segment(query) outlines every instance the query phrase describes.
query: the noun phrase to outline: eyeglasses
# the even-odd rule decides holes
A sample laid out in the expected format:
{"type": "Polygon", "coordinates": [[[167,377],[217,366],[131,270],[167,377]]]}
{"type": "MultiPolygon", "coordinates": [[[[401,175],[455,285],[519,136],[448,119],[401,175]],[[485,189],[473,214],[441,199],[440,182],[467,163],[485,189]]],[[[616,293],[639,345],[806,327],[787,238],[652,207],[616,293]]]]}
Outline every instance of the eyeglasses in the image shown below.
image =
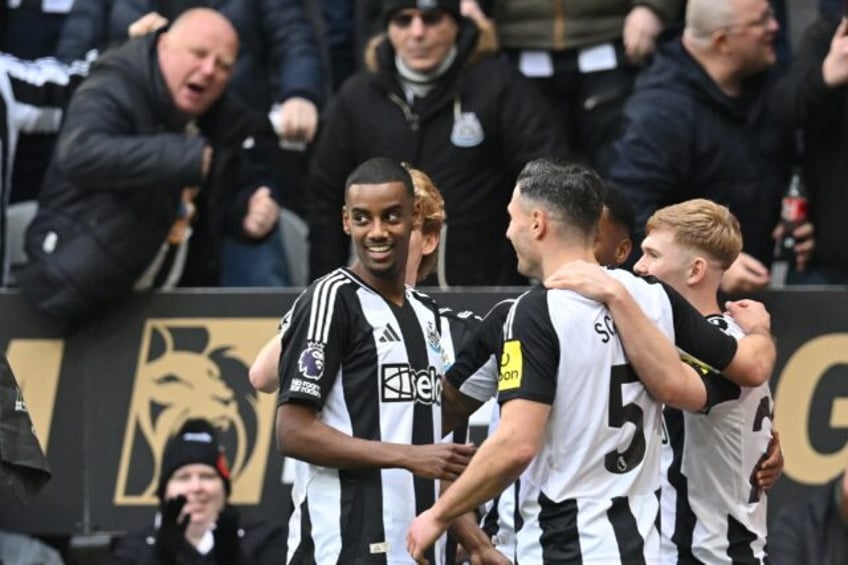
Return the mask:
{"type": "Polygon", "coordinates": [[[769,8],[758,18],[745,22],[727,25],[725,29],[730,30],[734,28],[766,28],[772,21],[776,21],[776,14],[773,8],[770,5],[769,8]]]}
{"type": "Polygon", "coordinates": [[[433,27],[442,23],[446,14],[442,11],[435,10],[415,13],[411,12],[405,12],[394,15],[390,18],[390,23],[400,28],[408,28],[416,17],[420,19],[422,24],[426,27],[433,27]]]}

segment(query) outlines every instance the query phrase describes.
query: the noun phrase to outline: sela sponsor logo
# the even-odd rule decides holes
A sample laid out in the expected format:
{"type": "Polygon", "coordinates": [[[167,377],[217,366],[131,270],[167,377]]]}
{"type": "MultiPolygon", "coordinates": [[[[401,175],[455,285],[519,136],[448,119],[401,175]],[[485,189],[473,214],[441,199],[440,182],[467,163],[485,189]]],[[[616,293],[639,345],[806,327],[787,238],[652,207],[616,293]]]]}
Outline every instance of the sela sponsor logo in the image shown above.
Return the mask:
{"type": "Polygon", "coordinates": [[[324,363],[324,344],[317,342],[309,342],[306,349],[301,352],[298,362],[298,368],[301,374],[308,379],[317,380],[323,375],[324,363]]]}
{"type": "Polygon", "coordinates": [[[427,370],[415,371],[407,364],[388,364],[382,366],[381,379],[381,397],[383,402],[418,402],[429,405],[433,404],[440,405],[442,390],[441,376],[434,367],[430,366],[427,370]]]}

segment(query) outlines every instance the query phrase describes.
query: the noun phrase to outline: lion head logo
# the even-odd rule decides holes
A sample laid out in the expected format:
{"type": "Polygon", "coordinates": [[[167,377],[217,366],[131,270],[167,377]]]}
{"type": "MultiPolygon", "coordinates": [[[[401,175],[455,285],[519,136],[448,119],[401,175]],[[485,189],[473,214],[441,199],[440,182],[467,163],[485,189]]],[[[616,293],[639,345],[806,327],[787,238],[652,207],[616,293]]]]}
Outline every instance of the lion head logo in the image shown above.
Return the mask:
{"type": "MultiPolygon", "coordinates": [[[[226,328],[226,321],[208,324],[149,320],[139,361],[115,497],[120,501],[155,502],[155,492],[161,465],[161,458],[165,443],[188,419],[200,417],[209,420],[218,429],[226,451],[235,485],[249,466],[258,441],[267,435],[263,430],[273,424],[260,421],[257,395],[246,378],[247,366],[257,353],[243,343],[245,333],[235,328],[226,328]]],[[[256,339],[248,332],[248,339],[252,344],[256,339]]],[[[263,452],[257,458],[265,459],[263,452]]]]}

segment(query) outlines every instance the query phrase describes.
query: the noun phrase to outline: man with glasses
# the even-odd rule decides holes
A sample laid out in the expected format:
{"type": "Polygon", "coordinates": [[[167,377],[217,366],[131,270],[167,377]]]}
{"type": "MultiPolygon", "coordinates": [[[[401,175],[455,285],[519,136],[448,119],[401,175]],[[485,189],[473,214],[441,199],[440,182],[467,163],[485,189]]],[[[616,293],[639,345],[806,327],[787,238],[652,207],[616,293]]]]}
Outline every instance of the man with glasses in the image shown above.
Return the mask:
{"type": "Polygon", "coordinates": [[[771,88],[776,57],[773,43],[779,27],[767,0],[690,0],[687,5],[686,25],[682,38],[662,48],[652,66],[640,79],[625,109],[625,128],[617,146],[617,157],[609,178],[634,202],[639,240],[644,234],[645,221],[658,208],[696,197],[708,198],[728,207],[740,220],[746,247],[725,275],[721,286],[728,292],[747,292],[767,286],[774,243],[771,234],[778,221],[781,196],[787,183],[792,139],[769,110],[767,100],[771,88]]]}
{"type": "Polygon", "coordinates": [[[311,277],[315,278],[347,262],[350,247],[337,219],[343,200],[344,178],[361,162],[378,155],[409,162],[428,173],[443,192],[449,223],[445,239],[445,277],[439,284],[490,285],[523,282],[514,270],[515,256],[503,235],[508,222],[505,211],[514,180],[524,163],[540,156],[566,156],[566,142],[537,91],[507,62],[494,57],[493,30],[482,30],[472,21],[460,16],[459,0],[384,0],[382,5],[386,34],[373,41],[366,55],[368,68],[345,83],[329,110],[316,150],[309,216],[311,277]]]}

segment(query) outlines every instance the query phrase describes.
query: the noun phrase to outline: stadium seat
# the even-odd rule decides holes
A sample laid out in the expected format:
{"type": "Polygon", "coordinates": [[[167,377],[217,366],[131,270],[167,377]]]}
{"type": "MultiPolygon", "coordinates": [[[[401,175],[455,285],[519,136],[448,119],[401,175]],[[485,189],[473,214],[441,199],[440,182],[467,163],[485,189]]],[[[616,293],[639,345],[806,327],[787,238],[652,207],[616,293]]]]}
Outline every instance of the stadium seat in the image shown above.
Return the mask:
{"type": "Polygon", "coordinates": [[[302,287],[308,285],[308,258],[309,254],[308,231],[308,226],[297,214],[285,208],[281,208],[280,221],[283,247],[286,259],[291,286],[302,287]]]}

